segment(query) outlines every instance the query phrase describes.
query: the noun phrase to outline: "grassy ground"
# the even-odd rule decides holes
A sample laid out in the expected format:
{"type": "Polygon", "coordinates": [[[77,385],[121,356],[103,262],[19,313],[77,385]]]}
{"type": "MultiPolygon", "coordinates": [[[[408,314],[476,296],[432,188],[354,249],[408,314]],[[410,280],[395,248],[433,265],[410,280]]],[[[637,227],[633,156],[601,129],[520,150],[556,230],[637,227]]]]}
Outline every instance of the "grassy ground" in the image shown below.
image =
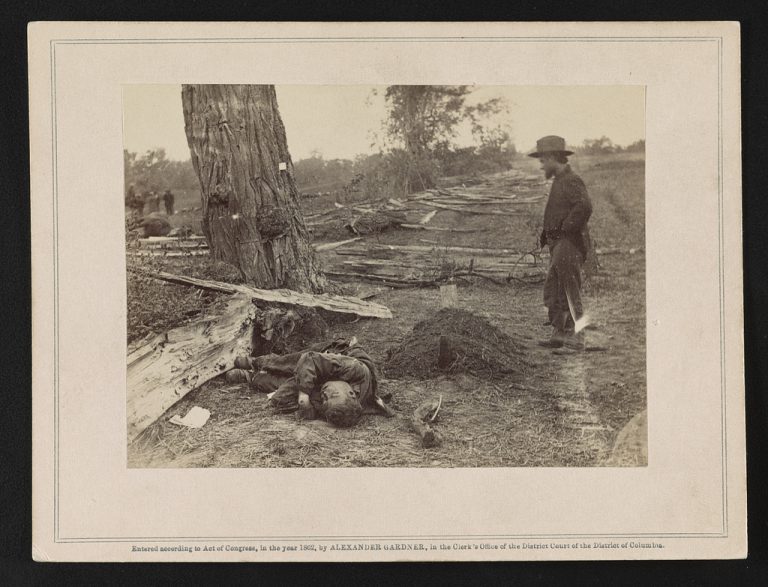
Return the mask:
{"type": "MultiPolygon", "coordinates": [[[[459,286],[459,307],[480,314],[523,346],[527,366],[519,372],[491,380],[460,374],[425,380],[391,378],[386,369],[387,350],[398,345],[418,321],[429,318],[440,304],[437,289],[380,289],[374,301],[387,305],[395,313],[392,320],[341,321],[330,326],[329,337],[355,335],[382,368],[382,392],[392,396],[391,404],[399,417],[366,416],[354,429],[336,429],[321,421],[298,422],[289,414],[273,414],[262,395],[251,393],[246,386],[213,381],[184,397],[128,448],[130,467],[276,467],[297,466],[320,467],[367,466],[429,467],[518,466],[598,466],[607,464],[615,438],[623,426],[646,406],[645,348],[644,167],[644,161],[636,156],[572,159],[573,168],[584,178],[595,206],[590,229],[599,247],[624,251],[600,257],[601,270],[585,286],[584,305],[596,328],[587,332],[588,342],[608,346],[608,351],[560,356],[536,345],[534,340],[548,336],[540,286],[498,286],[484,281],[459,286]],[[418,404],[444,396],[437,428],[444,439],[441,447],[423,450],[407,419],[418,404]],[[184,415],[194,404],[211,410],[210,421],[199,430],[182,429],[166,421],[174,414],[184,415]]],[[[479,228],[475,233],[451,233],[448,239],[406,231],[389,232],[370,238],[389,243],[417,243],[422,238],[452,244],[530,250],[534,246],[544,202],[522,217],[466,216],[442,210],[430,224],[479,228]]],[[[185,266],[165,268],[189,274],[210,271],[198,257],[185,266]]],[[[536,161],[522,159],[517,165],[532,173],[538,173],[536,161]]],[[[491,186],[504,190],[503,176],[488,178],[491,186]]],[[[372,289],[369,285],[344,284],[347,290],[372,289]]],[[[144,296],[159,295],[158,284],[144,286],[155,289],[144,296]]],[[[190,293],[170,285],[181,297],[190,293]]],[[[184,261],[164,261],[171,265],[184,261]]]]}

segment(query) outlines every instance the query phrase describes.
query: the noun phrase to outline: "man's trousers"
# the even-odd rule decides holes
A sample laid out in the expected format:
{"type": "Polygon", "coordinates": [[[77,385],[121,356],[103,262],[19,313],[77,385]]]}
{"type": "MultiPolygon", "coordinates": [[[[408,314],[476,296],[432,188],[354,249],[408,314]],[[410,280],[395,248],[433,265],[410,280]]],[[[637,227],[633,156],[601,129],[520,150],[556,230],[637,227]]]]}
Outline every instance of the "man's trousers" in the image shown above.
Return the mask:
{"type": "Polygon", "coordinates": [[[574,332],[574,319],[571,315],[568,300],[569,295],[572,303],[575,319],[579,319],[583,313],[581,297],[581,269],[584,261],[584,257],[580,250],[565,236],[549,244],[551,256],[549,270],[544,285],[543,293],[544,303],[548,310],[549,319],[556,331],[570,333],[574,332]]]}

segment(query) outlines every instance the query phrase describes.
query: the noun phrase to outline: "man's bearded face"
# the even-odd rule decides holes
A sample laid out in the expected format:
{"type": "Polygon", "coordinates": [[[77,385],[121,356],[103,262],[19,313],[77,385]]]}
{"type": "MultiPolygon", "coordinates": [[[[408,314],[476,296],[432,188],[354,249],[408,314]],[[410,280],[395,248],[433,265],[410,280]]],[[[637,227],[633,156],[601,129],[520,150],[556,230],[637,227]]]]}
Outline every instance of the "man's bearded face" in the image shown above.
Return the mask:
{"type": "Polygon", "coordinates": [[[540,168],[544,171],[546,179],[550,179],[555,176],[557,170],[559,166],[553,155],[543,155],[540,159],[541,166],[540,168]]]}

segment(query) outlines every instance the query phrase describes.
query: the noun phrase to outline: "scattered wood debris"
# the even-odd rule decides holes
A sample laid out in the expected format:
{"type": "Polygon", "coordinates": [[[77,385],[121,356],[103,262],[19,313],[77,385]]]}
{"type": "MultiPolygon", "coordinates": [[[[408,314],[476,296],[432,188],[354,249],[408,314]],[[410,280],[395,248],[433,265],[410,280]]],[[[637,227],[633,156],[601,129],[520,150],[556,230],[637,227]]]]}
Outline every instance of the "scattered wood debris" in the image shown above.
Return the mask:
{"type": "Polygon", "coordinates": [[[411,425],[421,439],[421,444],[423,448],[432,448],[440,445],[442,441],[442,437],[437,431],[432,428],[432,424],[437,421],[439,412],[442,404],[442,395],[436,400],[422,403],[414,412],[411,419],[411,425]]]}

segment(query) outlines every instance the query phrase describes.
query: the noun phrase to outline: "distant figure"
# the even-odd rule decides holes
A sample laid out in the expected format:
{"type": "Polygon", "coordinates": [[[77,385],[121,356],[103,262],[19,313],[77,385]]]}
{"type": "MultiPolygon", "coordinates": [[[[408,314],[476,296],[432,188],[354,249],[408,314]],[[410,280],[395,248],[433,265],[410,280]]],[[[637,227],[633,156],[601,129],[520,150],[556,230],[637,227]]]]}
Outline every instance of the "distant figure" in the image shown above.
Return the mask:
{"type": "Polygon", "coordinates": [[[163,199],[167,215],[169,216],[174,214],[174,201],[175,199],[173,194],[170,189],[166,189],[163,195],[163,199]]]}
{"type": "Polygon", "coordinates": [[[133,208],[134,210],[134,216],[141,218],[144,214],[144,209],[146,198],[147,192],[141,193],[136,192],[133,200],[134,204],[133,208]]]}
{"type": "Polygon", "coordinates": [[[149,213],[156,213],[160,211],[160,197],[154,189],[149,196],[149,213]]]}
{"type": "Polygon", "coordinates": [[[126,194],[125,199],[125,203],[126,207],[132,208],[134,203],[135,197],[135,189],[134,184],[129,184],[126,194]]]}

